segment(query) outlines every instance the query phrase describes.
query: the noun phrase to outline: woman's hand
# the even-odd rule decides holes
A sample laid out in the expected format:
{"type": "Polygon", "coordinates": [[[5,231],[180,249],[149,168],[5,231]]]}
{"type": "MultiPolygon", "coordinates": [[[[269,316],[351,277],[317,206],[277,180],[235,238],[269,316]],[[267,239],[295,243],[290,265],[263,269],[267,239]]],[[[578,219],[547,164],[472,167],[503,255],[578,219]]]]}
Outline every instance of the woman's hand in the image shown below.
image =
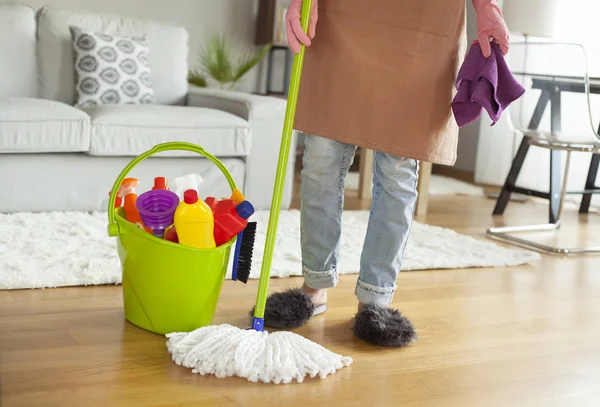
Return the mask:
{"type": "Polygon", "coordinates": [[[472,0],[472,2],[477,14],[478,41],[481,47],[484,57],[488,58],[491,54],[490,38],[500,46],[503,55],[507,55],[509,48],[509,38],[510,34],[508,28],[505,23],[501,10],[496,0],[472,0]]]}
{"type": "Polygon", "coordinates": [[[318,18],[318,0],[313,0],[312,5],[310,18],[308,36],[303,30],[301,24],[301,13],[303,0],[291,0],[286,16],[287,41],[290,48],[295,54],[300,53],[301,43],[307,46],[311,46],[311,41],[314,37],[316,32],[316,26],[318,18]]]}

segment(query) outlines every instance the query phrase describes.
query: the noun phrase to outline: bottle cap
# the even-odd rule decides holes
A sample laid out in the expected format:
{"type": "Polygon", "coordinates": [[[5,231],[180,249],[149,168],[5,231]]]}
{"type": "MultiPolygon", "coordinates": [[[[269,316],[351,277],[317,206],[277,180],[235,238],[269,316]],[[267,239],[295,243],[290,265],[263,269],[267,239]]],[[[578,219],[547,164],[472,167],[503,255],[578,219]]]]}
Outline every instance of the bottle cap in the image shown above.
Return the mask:
{"type": "Polygon", "coordinates": [[[154,185],[152,189],[155,190],[166,190],[168,186],[167,183],[167,179],[164,177],[156,177],[154,180],[154,185]]]}
{"type": "Polygon", "coordinates": [[[244,201],[242,202],[236,206],[236,211],[239,217],[245,220],[249,218],[254,214],[255,210],[252,204],[248,201],[244,201]]]}
{"type": "Polygon", "coordinates": [[[187,204],[193,204],[197,202],[198,202],[198,192],[195,190],[191,189],[184,191],[184,202],[187,204]]]}

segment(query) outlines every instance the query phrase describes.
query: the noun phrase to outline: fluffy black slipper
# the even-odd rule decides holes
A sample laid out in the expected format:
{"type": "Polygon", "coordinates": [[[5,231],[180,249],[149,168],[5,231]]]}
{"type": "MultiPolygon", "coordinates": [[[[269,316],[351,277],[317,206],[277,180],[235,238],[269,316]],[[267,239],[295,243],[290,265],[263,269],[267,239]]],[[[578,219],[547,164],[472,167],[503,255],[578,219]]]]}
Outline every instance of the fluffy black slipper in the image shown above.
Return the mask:
{"type": "MultiPolygon", "coordinates": [[[[310,297],[301,290],[296,288],[272,294],[267,298],[264,319],[265,325],[275,328],[282,329],[292,329],[300,327],[310,320],[313,315],[315,310],[315,306],[310,297]]],[[[253,315],[254,311],[254,307],[250,314],[253,315]]]]}
{"type": "Polygon", "coordinates": [[[359,338],[375,345],[389,347],[402,347],[407,345],[417,339],[417,335],[411,322],[397,310],[374,305],[367,305],[356,314],[353,330],[355,335],[359,338]]]}

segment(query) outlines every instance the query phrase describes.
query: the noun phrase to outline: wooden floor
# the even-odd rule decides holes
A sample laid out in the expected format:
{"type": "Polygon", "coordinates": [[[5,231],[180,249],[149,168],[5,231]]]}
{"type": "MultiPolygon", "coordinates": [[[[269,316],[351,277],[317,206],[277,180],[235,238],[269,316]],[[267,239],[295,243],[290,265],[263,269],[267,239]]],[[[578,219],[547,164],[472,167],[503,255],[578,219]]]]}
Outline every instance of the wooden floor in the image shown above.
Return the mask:
{"type": "MultiPolygon", "coordinates": [[[[0,292],[0,386],[2,407],[139,406],[333,406],[335,402],[342,406],[471,407],[534,407],[600,406],[600,257],[566,259],[546,257],[537,265],[509,268],[407,272],[400,275],[394,303],[414,322],[421,339],[405,349],[379,349],[353,338],[350,328],[356,305],[353,292],[356,276],[345,276],[329,297],[330,310],[296,332],[337,352],[354,357],[354,364],[325,380],[311,380],[299,385],[275,385],[253,384],[240,379],[218,379],[196,375],[170,361],[163,337],[140,330],[124,321],[120,287],[96,287],[0,292]]],[[[503,221],[490,218],[492,202],[482,197],[433,197],[427,222],[481,237],[488,226],[503,221]]],[[[246,312],[253,304],[257,285],[254,280],[247,285],[226,281],[215,322],[247,326],[246,312]]],[[[600,215],[578,218],[575,209],[568,208],[566,222],[576,222],[577,228],[565,231],[565,240],[578,245],[582,237],[600,231],[600,215]]],[[[545,205],[513,203],[505,219],[508,223],[542,221],[545,214],[545,205]]],[[[301,284],[298,278],[271,281],[271,290],[301,284]]],[[[346,204],[352,209],[368,206],[349,197],[346,204]]]]}

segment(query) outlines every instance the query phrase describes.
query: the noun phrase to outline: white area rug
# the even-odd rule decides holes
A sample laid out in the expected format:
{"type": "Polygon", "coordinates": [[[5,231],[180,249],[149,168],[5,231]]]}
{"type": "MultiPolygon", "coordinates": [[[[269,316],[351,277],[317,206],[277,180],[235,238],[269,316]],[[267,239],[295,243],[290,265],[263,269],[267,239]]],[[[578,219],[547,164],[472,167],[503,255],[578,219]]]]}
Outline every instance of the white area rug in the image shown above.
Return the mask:
{"type": "MultiPolygon", "coordinates": [[[[121,283],[121,271],[114,238],[107,237],[107,217],[105,213],[74,213],[0,214],[0,289],[13,289],[121,283]]],[[[448,269],[474,267],[496,267],[515,266],[538,260],[540,256],[536,253],[499,246],[489,240],[472,238],[447,229],[415,223],[405,254],[402,270],[448,269]]],[[[271,273],[273,277],[284,277],[300,275],[301,265],[299,211],[283,211],[280,216],[275,256],[271,273]]],[[[357,273],[368,217],[368,211],[345,211],[343,219],[343,233],[341,246],[340,273],[349,274],[357,273]]],[[[256,213],[254,219],[259,223],[251,278],[258,278],[261,262],[269,213],[265,211],[256,213]]]]}
{"type": "Polygon", "coordinates": [[[484,189],[476,185],[465,182],[449,177],[438,175],[432,175],[430,179],[429,190],[429,194],[434,196],[445,195],[458,195],[481,196],[484,194],[484,189]]]}

